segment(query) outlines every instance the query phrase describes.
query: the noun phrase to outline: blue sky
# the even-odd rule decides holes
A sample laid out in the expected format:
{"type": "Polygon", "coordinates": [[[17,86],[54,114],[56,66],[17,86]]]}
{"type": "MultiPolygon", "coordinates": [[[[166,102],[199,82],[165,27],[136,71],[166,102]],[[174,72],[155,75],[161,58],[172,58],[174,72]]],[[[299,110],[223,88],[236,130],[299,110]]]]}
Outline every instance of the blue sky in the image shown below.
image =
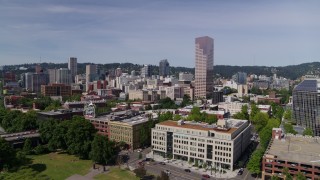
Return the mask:
{"type": "Polygon", "coordinates": [[[194,67],[194,41],[195,37],[208,35],[214,39],[214,64],[225,65],[256,65],[281,66],[316,61],[320,61],[320,1],[276,0],[265,1],[211,0],[178,0],[118,0],[114,1],[92,0],[51,0],[0,0],[0,65],[39,62],[51,62],[63,63],[71,56],[77,57],[79,62],[109,63],[118,62],[130,62],[140,64],[158,64],[161,59],[168,59],[171,66],[179,66],[194,67]]]}

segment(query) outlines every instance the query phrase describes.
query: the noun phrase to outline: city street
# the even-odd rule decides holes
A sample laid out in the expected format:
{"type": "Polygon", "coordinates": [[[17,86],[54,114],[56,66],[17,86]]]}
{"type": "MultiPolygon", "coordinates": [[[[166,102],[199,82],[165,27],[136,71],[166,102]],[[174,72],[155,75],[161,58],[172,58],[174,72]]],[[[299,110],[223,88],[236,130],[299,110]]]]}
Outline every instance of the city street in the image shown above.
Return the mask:
{"type": "MultiPolygon", "coordinates": [[[[207,174],[211,176],[210,180],[211,179],[220,179],[247,180],[255,180],[255,178],[251,176],[251,172],[250,174],[246,168],[245,167],[243,174],[232,178],[221,178],[221,175],[212,171],[212,176],[210,171],[204,172],[203,173],[195,172],[191,169],[190,168],[191,172],[185,172],[183,167],[178,167],[173,165],[169,163],[167,163],[164,165],[160,164],[160,162],[154,161],[156,162],[151,162],[147,161],[149,162],[144,162],[145,169],[147,170],[147,173],[152,174],[156,176],[161,174],[161,171],[165,171],[169,170],[170,171],[170,175],[169,176],[171,180],[194,180],[203,179],[202,174],[207,174]]],[[[141,151],[142,155],[142,159],[139,159],[139,153],[136,149],[134,152],[130,151],[123,151],[122,154],[127,154],[128,152],[128,166],[134,168],[138,167],[139,165],[138,163],[146,158],[146,154],[150,153],[151,149],[152,148],[148,148],[141,151]]]]}

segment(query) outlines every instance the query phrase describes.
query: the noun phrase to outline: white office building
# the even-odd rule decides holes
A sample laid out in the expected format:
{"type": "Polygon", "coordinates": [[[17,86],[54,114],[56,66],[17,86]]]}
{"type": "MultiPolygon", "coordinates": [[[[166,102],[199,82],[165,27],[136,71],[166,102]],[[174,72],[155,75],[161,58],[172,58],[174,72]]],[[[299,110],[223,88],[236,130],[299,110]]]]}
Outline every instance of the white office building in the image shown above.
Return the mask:
{"type": "Polygon", "coordinates": [[[172,156],[173,158],[193,162],[198,161],[199,165],[205,163],[210,166],[218,168],[223,168],[233,170],[233,166],[234,164],[249,145],[251,136],[251,124],[246,120],[226,119],[224,120],[220,120],[214,125],[209,125],[205,123],[186,122],[181,120],[179,121],[166,121],[156,124],[155,128],[152,129],[152,150],[154,154],[160,155],[166,157],[172,156]]]}

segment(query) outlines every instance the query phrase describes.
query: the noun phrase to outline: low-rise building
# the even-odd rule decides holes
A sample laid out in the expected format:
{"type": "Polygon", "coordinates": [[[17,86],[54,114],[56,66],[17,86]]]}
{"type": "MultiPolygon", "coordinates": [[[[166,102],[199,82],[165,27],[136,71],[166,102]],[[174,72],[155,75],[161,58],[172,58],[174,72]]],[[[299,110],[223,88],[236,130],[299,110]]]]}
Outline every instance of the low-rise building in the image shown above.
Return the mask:
{"type": "Polygon", "coordinates": [[[273,176],[276,176],[282,179],[285,179],[285,170],[286,168],[292,177],[296,176],[299,172],[308,179],[320,179],[320,156],[319,158],[320,150],[320,138],[316,137],[296,135],[288,135],[284,136],[279,128],[273,128],[273,138],[268,147],[263,157],[262,164],[262,179],[269,179],[273,176]]]}
{"type": "Polygon", "coordinates": [[[71,96],[71,86],[69,85],[62,84],[58,84],[52,83],[54,84],[45,85],[41,85],[41,94],[45,96],[62,96],[66,97],[67,96],[71,96]]]}
{"type": "Polygon", "coordinates": [[[249,145],[251,136],[251,124],[246,120],[226,119],[228,120],[218,120],[217,124],[213,125],[209,125],[205,123],[186,122],[181,120],[179,121],[166,121],[156,124],[155,128],[152,129],[152,152],[166,157],[171,156],[175,159],[180,159],[193,162],[198,161],[199,164],[207,163],[207,164],[217,168],[224,168],[234,170],[234,164],[245,150],[248,145],[249,145]]]}

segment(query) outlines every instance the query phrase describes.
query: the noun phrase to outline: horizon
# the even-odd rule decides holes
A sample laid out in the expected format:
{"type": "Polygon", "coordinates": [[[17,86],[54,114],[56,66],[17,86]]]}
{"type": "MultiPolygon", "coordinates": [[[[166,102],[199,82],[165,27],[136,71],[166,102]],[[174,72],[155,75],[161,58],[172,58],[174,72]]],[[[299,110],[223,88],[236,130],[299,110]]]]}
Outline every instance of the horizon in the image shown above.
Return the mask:
{"type": "Polygon", "coordinates": [[[0,8],[0,19],[3,24],[0,35],[1,39],[0,46],[0,65],[23,64],[27,62],[37,63],[41,62],[66,63],[70,57],[77,57],[79,63],[101,63],[106,64],[116,62],[125,63],[158,65],[160,60],[167,59],[171,66],[194,68],[195,58],[195,38],[201,36],[211,36],[214,40],[214,65],[247,66],[266,66],[281,67],[291,65],[296,65],[308,62],[316,62],[320,60],[320,53],[316,47],[320,39],[320,25],[317,21],[320,17],[320,2],[311,0],[307,3],[295,0],[252,2],[254,1],[203,1],[199,2],[189,1],[155,1],[139,0],[134,2],[128,1],[115,2],[87,1],[58,2],[49,0],[40,2],[32,0],[27,2],[23,1],[12,1],[0,0],[2,4],[0,8]]]}

